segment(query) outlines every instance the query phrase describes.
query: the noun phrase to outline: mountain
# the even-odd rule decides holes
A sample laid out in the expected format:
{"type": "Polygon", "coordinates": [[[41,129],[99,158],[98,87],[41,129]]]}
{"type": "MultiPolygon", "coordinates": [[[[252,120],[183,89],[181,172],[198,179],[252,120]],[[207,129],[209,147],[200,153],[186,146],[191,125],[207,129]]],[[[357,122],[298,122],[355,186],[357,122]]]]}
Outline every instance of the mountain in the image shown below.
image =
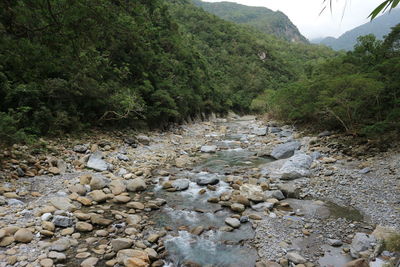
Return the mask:
{"type": "Polygon", "coordinates": [[[264,7],[252,7],[230,2],[217,2],[213,3],[209,2],[204,2],[200,0],[193,0],[194,4],[215,15],[223,19],[237,23],[251,26],[264,33],[271,34],[288,41],[293,42],[298,42],[307,43],[308,41],[299,31],[297,28],[284,13],[277,11],[276,12],[264,7]]]}
{"type": "Polygon", "coordinates": [[[374,34],[377,38],[382,40],[384,36],[390,32],[392,27],[396,26],[400,21],[400,9],[395,9],[377,18],[372,21],[355,28],[345,33],[338,38],[330,37],[325,38],[321,40],[314,39],[310,42],[316,43],[323,44],[328,46],[336,50],[352,50],[354,46],[357,42],[358,37],[370,34],[374,34]]]}
{"type": "Polygon", "coordinates": [[[42,1],[32,1],[30,5],[25,5],[23,1],[0,1],[0,140],[21,140],[24,136],[65,133],[93,126],[128,127],[164,127],[213,112],[223,114],[231,110],[238,112],[249,112],[252,100],[267,88],[276,89],[281,85],[294,80],[302,74],[308,61],[316,61],[321,57],[331,56],[334,51],[322,46],[288,42],[271,35],[263,34],[253,28],[224,20],[195,6],[188,0],[147,0],[129,1],[79,0],[73,1],[55,0],[49,2],[50,8],[43,9],[42,1]]]}

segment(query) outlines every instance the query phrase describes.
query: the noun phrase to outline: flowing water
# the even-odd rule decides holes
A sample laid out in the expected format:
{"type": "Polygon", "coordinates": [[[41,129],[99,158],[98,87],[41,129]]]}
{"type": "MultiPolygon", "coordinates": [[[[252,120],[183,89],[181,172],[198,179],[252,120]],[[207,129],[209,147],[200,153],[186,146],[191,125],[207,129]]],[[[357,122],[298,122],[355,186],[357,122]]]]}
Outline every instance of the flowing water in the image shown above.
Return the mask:
{"type": "Polygon", "coordinates": [[[162,189],[160,184],[154,188],[157,197],[167,200],[168,204],[159,211],[153,214],[152,220],[156,222],[159,227],[167,226],[173,229],[172,233],[166,237],[164,243],[168,253],[165,266],[240,266],[244,267],[249,266],[253,267],[258,257],[256,249],[250,246],[246,241],[254,238],[255,233],[250,222],[242,223],[239,229],[228,232],[224,231],[225,219],[233,214],[228,208],[223,208],[218,204],[208,202],[208,198],[218,197],[225,192],[230,192],[232,189],[226,181],[225,175],[246,168],[252,168],[264,163],[271,162],[270,158],[257,157],[255,153],[243,147],[247,139],[247,135],[241,132],[240,122],[235,123],[227,123],[228,134],[219,140],[215,140],[214,144],[223,150],[211,155],[193,167],[191,171],[179,171],[175,177],[179,179],[185,178],[190,180],[189,189],[178,192],[168,192],[162,189]],[[195,181],[199,178],[217,178],[220,182],[201,194],[198,192],[207,187],[198,185],[195,181]],[[199,235],[190,234],[190,230],[200,226],[204,231],[199,235]],[[183,228],[187,231],[179,230],[183,228]]]}

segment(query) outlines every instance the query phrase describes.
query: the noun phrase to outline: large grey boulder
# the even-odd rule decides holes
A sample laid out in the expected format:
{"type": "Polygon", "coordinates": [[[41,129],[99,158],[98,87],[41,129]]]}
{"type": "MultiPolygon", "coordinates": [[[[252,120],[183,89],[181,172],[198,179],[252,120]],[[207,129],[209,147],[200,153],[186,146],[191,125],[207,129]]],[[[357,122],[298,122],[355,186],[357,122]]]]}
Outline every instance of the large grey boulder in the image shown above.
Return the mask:
{"type": "Polygon", "coordinates": [[[289,261],[295,264],[302,264],[307,262],[302,256],[295,252],[289,252],[286,256],[289,261]]]}
{"type": "Polygon", "coordinates": [[[98,151],[96,151],[90,156],[88,161],[87,163],[87,167],[93,169],[97,171],[105,171],[108,169],[109,165],[107,162],[102,159],[103,157],[102,152],[98,151]]]}
{"type": "Polygon", "coordinates": [[[360,254],[359,253],[363,251],[365,251],[371,248],[375,245],[376,241],[376,239],[374,236],[363,233],[356,233],[352,241],[350,248],[350,253],[353,258],[359,258],[360,254]]]}
{"type": "Polygon", "coordinates": [[[213,145],[204,145],[206,146],[202,146],[200,150],[201,152],[206,153],[215,153],[217,149],[217,146],[213,145]]]}
{"type": "Polygon", "coordinates": [[[313,161],[311,157],[303,153],[298,153],[293,156],[286,161],[281,168],[279,172],[280,172],[280,178],[284,180],[291,180],[303,177],[308,177],[310,174],[310,169],[312,162],[313,161]]]}
{"type": "Polygon", "coordinates": [[[241,224],[239,220],[235,218],[229,217],[225,219],[225,223],[230,226],[234,228],[239,228],[241,224]]]}
{"type": "Polygon", "coordinates": [[[283,159],[288,158],[294,155],[294,151],[299,149],[301,145],[301,143],[297,141],[291,141],[286,143],[275,146],[271,153],[271,156],[276,159],[283,159]]]}
{"type": "Polygon", "coordinates": [[[202,186],[207,185],[214,185],[219,183],[219,179],[212,174],[199,174],[199,176],[196,180],[196,182],[197,184],[202,186]]]}
{"type": "Polygon", "coordinates": [[[266,127],[259,127],[261,128],[256,127],[254,129],[253,127],[252,133],[259,136],[265,136],[267,134],[268,128],[266,127]]]}
{"type": "Polygon", "coordinates": [[[269,199],[274,198],[280,200],[286,199],[285,198],[285,197],[281,191],[279,190],[273,190],[271,191],[267,191],[263,194],[265,194],[265,199],[269,199]]]}
{"type": "Polygon", "coordinates": [[[59,215],[55,215],[57,216],[54,216],[53,221],[52,221],[55,226],[62,227],[69,227],[73,225],[74,224],[74,220],[72,218],[64,216],[59,215]]]}
{"type": "Polygon", "coordinates": [[[177,179],[179,180],[174,180],[171,185],[172,185],[173,188],[177,191],[181,191],[185,190],[189,188],[189,180],[187,179],[177,179]]]}
{"type": "Polygon", "coordinates": [[[90,181],[90,186],[91,190],[100,190],[107,186],[110,182],[110,180],[104,177],[100,176],[93,176],[91,180],[90,181]]]}

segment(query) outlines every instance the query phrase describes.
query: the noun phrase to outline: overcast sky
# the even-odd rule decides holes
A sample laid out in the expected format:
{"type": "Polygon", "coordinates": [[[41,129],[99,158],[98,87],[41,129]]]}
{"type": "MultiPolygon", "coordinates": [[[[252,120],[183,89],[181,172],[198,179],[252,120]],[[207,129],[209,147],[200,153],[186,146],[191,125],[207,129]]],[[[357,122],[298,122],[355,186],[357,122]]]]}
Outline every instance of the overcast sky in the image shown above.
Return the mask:
{"type": "MultiPolygon", "coordinates": [[[[320,15],[319,14],[323,7],[323,0],[229,0],[229,1],[251,6],[263,6],[275,10],[279,10],[285,13],[298,28],[303,35],[310,39],[329,36],[337,37],[351,29],[369,21],[367,18],[371,11],[378,5],[384,1],[382,0],[333,0],[333,4],[334,4],[332,12],[328,9],[320,15]]],[[[203,0],[210,2],[219,2],[222,0],[203,0]]]]}

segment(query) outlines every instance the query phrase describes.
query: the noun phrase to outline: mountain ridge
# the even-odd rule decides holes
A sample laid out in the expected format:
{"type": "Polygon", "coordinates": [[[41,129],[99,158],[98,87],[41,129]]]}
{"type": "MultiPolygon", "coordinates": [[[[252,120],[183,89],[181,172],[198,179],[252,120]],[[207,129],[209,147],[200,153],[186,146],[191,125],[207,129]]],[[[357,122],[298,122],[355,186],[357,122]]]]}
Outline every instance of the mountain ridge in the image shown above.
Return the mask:
{"type": "Polygon", "coordinates": [[[264,7],[255,7],[243,5],[227,1],[211,3],[212,2],[206,2],[199,0],[192,0],[193,4],[204,9],[206,11],[226,20],[237,23],[251,26],[264,33],[274,35],[287,41],[293,42],[308,43],[308,40],[300,33],[298,29],[282,11],[274,11],[264,7]]]}
{"type": "Polygon", "coordinates": [[[377,18],[372,21],[359,26],[352,29],[346,32],[337,38],[332,37],[318,38],[309,41],[313,43],[322,44],[330,47],[335,50],[352,50],[354,46],[357,42],[357,38],[364,35],[373,34],[379,39],[381,40],[390,32],[392,27],[396,26],[400,21],[400,9],[397,8],[377,18]]]}

